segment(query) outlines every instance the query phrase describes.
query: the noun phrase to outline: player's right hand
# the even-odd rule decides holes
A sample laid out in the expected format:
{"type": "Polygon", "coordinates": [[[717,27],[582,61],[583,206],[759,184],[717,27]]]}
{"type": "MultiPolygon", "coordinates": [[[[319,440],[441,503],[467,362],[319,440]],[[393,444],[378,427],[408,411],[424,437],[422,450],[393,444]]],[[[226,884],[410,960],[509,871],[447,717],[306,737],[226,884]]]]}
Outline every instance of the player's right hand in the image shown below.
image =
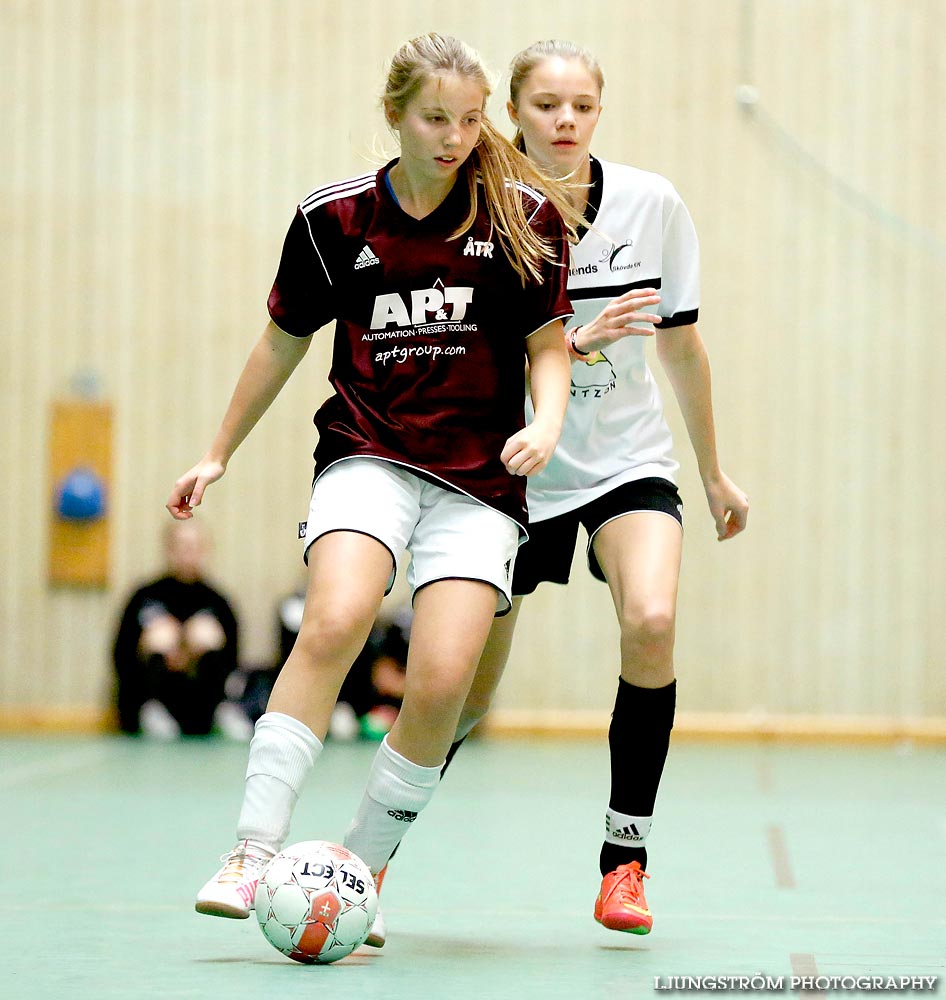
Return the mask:
{"type": "Polygon", "coordinates": [[[590,353],[605,349],[615,342],[628,336],[654,336],[653,326],[661,322],[661,316],[645,310],[660,303],[661,297],[654,288],[630,289],[611,301],[593,321],[581,327],[576,336],[577,347],[583,352],[590,353]],[[639,324],[651,324],[646,327],[639,324]]]}
{"type": "Polygon", "coordinates": [[[200,505],[206,487],[221,478],[226,470],[225,465],[218,461],[205,459],[201,461],[176,481],[166,507],[173,518],[183,520],[193,517],[194,508],[200,505]]]}

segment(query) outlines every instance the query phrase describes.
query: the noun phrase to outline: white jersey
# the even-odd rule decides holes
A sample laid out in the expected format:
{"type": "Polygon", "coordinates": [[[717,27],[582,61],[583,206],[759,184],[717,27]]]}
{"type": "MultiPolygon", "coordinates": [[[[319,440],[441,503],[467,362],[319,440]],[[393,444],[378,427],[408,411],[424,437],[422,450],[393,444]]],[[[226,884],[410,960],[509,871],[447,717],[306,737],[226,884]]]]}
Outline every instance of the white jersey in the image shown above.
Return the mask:
{"type": "MultiPolygon", "coordinates": [[[[673,456],[673,439],[664,417],[660,392],[644,357],[648,338],[629,335],[603,351],[594,364],[574,363],[571,367],[571,394],[560,441],[547,468],[526,481],[530,519],[537,522],[575,509],[627,482],[657,475],[673,482],[678,465],[673,456]]],[[[663,317],[659,330],[692,324],[697,321],[699,298],[699,251],[696,233],[687,209],[672,184],[662,176],[633,167],[592,159],[592,187],[587,215],[595,230],[587,230],[572,253],[567,289],[576,313],[568,328],[591,322],[609,301],[631,289],[652,287],[658,290],[662,301],[652,310],[663,317]]],[[[528,420],[534,414],[527,399],[528,420]]]]}

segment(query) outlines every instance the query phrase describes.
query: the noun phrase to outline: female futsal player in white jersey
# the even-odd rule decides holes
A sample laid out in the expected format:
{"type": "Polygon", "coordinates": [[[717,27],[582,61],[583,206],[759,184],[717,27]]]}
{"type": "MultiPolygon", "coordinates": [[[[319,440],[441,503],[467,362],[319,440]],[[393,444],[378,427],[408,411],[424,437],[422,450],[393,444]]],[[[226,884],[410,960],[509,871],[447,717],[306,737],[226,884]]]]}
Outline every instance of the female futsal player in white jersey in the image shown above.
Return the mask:
{"type": "Polygon", "coordinates": [[[334,319],[333,394],[317,413],[316,473],[305,537],[308,583],[302,627],[251,743],[235,846],[196,898],[199,913],[247,918],[260,869],[288,837],[290,817],[306,775],[315,763],[342,680],[367,637],[400,555],[409,548],[415,612],[403,708],[373,761],[364,797],[344,842],[376,873],[434,790],[493,617],[508,610],[511,569],[525,526],[525,479],[544,468],[558,439],[568,394],[568,364],[562,319],[572,314],[565,290],[568,250],[562,217],[580,221],[556,183],[547,181],[484,117],[489,81],[477,54],[456,39],[430,34],[405,44],[393,58],[383,98],[385,117],[400,141],[400,157],[380,170],[318,189],[301,203],[289,230],[269,302],[271,321],[246,362],[219,430],[204,457],[175,483],[167,506],[174,518],[188,519],[305,354],[314,331],[334,319]],[[525,427],[522,389],[524,358],[529,357],[535,418],[525,427]]]}
{"type": "Polygon", "coordinates": [[[681,501],[673,479],[677,466],[657,387],[645,360],[645,338],[656,331],[656,350],[682,411],[719,539],[730,539],[746,527],[748,498],[721,470],[717,456],[707,355],[696,326],[699,300],[697,240],[689,214],[671,183],[659,175],[591,157],[590,145],[601,110],[603,75],[593,55],[570,43],[551,41],[532,45],[512,60],[509,108],[521,149],[552,175],[582,184],[573,195],[590,226],[573,249],[568,289],[576,313],[565,335],[572,361],[571,395],[558,448],[546,468],[529,480],[530,539],[519,552],[513,583],[514,610],[495,624],[456,735],[460,741],[485,712],[506,663],[521,597],[533,592],[542,580],[566,584],[580,522],[589,534],[587,557],[591,573],[609,585],[620,626],[621,671],[610,729],[611,785],[600,864],[602,882],[594,918],[608,928],[646,935],[653,924],[643,891],[647,840],[675,713],[674,628],[682,536],[681,501]]]}

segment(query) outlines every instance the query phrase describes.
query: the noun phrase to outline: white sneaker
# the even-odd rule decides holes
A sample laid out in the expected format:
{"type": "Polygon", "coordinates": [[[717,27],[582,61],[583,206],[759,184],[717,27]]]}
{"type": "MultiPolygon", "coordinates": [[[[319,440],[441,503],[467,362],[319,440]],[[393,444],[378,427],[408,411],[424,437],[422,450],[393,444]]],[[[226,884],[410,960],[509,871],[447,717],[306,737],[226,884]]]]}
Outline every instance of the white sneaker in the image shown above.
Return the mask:
{"type": "Polygon", "coordinates": [[[246,920],[254,906],[254,898],[259,878],[266,865],[273,856],[273,852],[254,841],[245,840],[238,843],[232,851],[222,856],[223,866],[203,887],[198,894],[195,906],[197,913],[246,920]]]}

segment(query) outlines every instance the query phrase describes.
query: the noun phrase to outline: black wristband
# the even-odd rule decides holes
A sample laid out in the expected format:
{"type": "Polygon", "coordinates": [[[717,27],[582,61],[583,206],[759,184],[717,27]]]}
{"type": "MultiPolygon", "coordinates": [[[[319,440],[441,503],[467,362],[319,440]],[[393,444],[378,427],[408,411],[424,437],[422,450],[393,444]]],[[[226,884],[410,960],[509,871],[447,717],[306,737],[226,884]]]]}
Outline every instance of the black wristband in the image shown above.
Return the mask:
{"type": "Polygon", "coordinates": [[[576,338],[577,331],[581,327],[575,327],[569,333],[569,342],[574,353],[581,357],[590,357],[593,352],[589,351],[583,351],[577,347],[576,338]]]}

